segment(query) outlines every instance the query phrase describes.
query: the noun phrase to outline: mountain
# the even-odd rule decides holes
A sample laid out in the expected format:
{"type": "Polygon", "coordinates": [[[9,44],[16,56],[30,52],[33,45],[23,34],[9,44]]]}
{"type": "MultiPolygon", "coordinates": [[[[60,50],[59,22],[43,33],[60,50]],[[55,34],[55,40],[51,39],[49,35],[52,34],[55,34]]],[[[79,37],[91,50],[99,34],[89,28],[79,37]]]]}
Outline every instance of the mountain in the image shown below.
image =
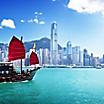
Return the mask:
{"type": "MultiPolygon", "coordinates": [[[[39,50],[41,47],[43,49],[48,48],[50,51],[50,39],[49,39],[45,37],[46,38],[41,38],[40,40],[36,40],[25,42],[24,43],[26,50],[26,52],[30,52],[29,51],[34,45],[35,42],[36,44],[36,50],[39,50]]],[[[58,44],[58,48],[59,50],[63,48],[58,44]]]]}
{"type": "MultiPolygon", "coordinates": [[[[36,50],[39,50],[41,47],[43,49],[48,48],[50,51],[50,39],[49,39],[45,37],[46,38],[41,38],[40,40],[36,40],[24,42],[25,47],[26,51],[26,52],[30,52],[28,51],[33,48],[35,42],[36,44],[36,50]]],[[[0,43],[0,50],[7,50],[8,45],[3,43],[0,43]]],[[[59,50],[63,48],[58,44],[58,48],[59,50]]]]}

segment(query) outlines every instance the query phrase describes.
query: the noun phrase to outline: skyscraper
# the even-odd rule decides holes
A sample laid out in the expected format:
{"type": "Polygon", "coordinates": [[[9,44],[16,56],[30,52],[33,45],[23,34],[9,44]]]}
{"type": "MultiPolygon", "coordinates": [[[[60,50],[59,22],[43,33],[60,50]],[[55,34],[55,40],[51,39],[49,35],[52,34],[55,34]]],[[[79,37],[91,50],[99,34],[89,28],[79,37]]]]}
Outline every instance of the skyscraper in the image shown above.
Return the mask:
{"type": "Polygon", "coordinates": [[[48,48],[44,49],[43,50],[43,63],[44,65],[48,65],[49,63],[49,52],[48,48]]]}
{"type": "Polygon", "coordinates": [[[72,46],[71,41],[68,41],[67,44],[67,63],[68,65],[72,64],[72,46]]]}
{"type": "Polygon", "coordinates": [[[85,66],[89,66],[90,64],[90,56],[88,54],[87,50],[85,48],[83,51],[83,65],[85,66]]]}
{"type": "Polygon", "coordinates": [[[103,55],[103,64],[104,62],[104,53],[103,55]]]}
{"type": "Polygon", "coordinates": [[[62,49],[62,63],[63,65],[67,65],[67,48],[65,47],[63,48],[62,49]]]}
{"type": "Polygon", "coordinates": [[[72,56],[73,64],[77,65],[81,65],[81,58],[80,47],[78,46],[76,46],[72,48],[72,56]]]}
{"type": "Polygon", "coordinates": [[[41,47],[39,50],[39,64],[42,65],[43,63],[43,49],[41,47]]]}
{"type": "Polygon", "coordinates": [[[50,64],[56,65],[58,63],[57,60],[58,52],[58,48],[57,35],[57,26],[56,22],[53,22],[51,26],[51,37],[50,50],[50,64]]]}

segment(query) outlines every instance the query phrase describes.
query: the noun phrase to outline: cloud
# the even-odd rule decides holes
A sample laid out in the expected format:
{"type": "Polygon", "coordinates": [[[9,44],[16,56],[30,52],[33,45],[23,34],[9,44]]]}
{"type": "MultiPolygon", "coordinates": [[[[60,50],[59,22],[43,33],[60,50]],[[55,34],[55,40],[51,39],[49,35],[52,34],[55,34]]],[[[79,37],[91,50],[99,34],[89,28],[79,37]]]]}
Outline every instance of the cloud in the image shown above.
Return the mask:
{"type": "Polygon", "coordinates": [[[1,26],[4,27],[8,27],[14,29],[16,28],[13,20],[9,19],[3,19],[1,23],[1,26]]]}
{"type": "Polygon", "coordinates": [[[40,12],[39,15],[40,15],[44,14],[40,12]]]}
{"type": "Polygon", "coordinates": [[[41,25],[45,24],[45,21],[40,21],[39,24],[43,24],[41,25]]]}
{"type": "Polygon", "coordinates": [[[36,12],[33,14],[38,15],[42,15],[44,13],[40,12],[36,12]]]}
{"type": "Polygon", "coordinates": [[[37,24],[39,23],[39,21],[36,17],[33,21],[37,24]]]}
{"type": "Polygon", "coordinates": [[[24,23],[25,21],[24,20],[20,20],[20,22],[24,23]]]}
{"type": "Polygon", "coordinates": [[[40,25],[46,24],[44,23],[46,22],[41,19],[41,15],[43,15],[43,13],[41,12],[34,12],[35,16],[35,17],[24,21],[22,18],[21,22],[24,23],[24,22],[29,23],[34,23],[40,25]]]}
{"type": "Polygon", "coordinates": [[[76,11],[80,13],[89,13],[90,14],[98,12],[102,14],[104,14],[104,0],[70,0],[67,6],[67,7],[76,11]]]}
{"type": "Polygon", "coordinates": [[[36,14],[38,14],[38,12],[33,13],[36,14]]]}
{"type": "MultiPolygon", "coordinates": [[[[39,18],[33,18],[35,19],[31,19],[26,21],[25,22],[29,23],[35,23],[41,25],[45,24],[45,21],[41,20],[37,19],[39,18]]],[[[24,22],[24,21],[21,21],[23,24],[24,22]]]]}

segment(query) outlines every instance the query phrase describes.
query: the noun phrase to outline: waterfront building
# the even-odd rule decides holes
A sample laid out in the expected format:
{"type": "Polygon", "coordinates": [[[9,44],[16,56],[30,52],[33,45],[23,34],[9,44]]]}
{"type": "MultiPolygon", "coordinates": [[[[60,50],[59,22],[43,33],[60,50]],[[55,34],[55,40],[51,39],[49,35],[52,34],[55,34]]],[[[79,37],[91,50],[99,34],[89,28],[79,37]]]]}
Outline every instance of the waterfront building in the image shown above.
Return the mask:
{"type": "Polygon", "coordinates": [[[38,56],[39,60],[39,64],[42,65],[43,61],[42,63],[43,57],[43,49],[41,47],[39,50],[39,55],[38,56]]]}
{"type": "Polygon", "coordinates": [[[94,66],[100,65],[100,61],[99,57],[94,57],[94,66]]]}
{"type": "Polygon", "coordinates": [[[83,66],[83,51],[80,50],[80,66],[83,66]]]}
{"type": "Polygon", "coordinates": [[[86,49],[84,49],[83,54],[83,66],[90,66],[90,55],[89,57],[88,53],[86,49]]]}
{"type": "Polygon", "coordinates": [[[27,52],[26,54],[25,65],[25,66],[29,66],[29,62],[31,61],[29,61],[30,59],[29,55],[30,57],[30,52],[27,52]]]}
{"type": "Polygon", "coordinates": [[[43,63],[44,65],[48,65],[49,63],[49,54],[50,56],[48,48],[47,48],[43,50],[43,63]]]}
{"type": "Polygon", "coordinates": [[[8,47],[5,51],[5,56],[4,60],[5,62],[8,61],[8,47]]]}
{"type": "Polygon", "coordinates": [[[41,47],[37,52],[37,53],[39,60],[39,64],[42,65],[49,65],[50,63],[50,52],[48,48],[42,49],[41,47]]]}
{"type": "Polygon", "coordinates": [[[8,61],[7,58],[7,53],[8,49],[6,48],[8,48],[7,44],[5,44],[1,43],[0,46],[0,61],[4,62],[2,61],[8,61]]]}
{"type": "Polygon", "coordinates": [[[62,63],[63,65],[67,65],[67,48],[65,47],[63,48],[62,49],[62,63]]]}
{"type": "Polygon", "coordinates": [[[58,61],[58,65],[61,65],[62,63],[62,50],[58,50],[58,55],[57,59],[58,61]]]}
{"type": "Polygon", "coordinates": [[[0,47],[0,63],[2,60],[2,49],[0,47]]]}
{"type": "Polygon", "coordinates": [[[76,47],[72,47],[72,57],[73,65],[81,65],[81,54],[80,47],[78,46],[74,46],[76,47]]]}
{"type": "Polygon", "coordinates": [[[94,53],[91,53],[90,60],[90,66],[95,66],[95,60],[93,54],[94,53]]]}
{"type": "Polygon", "coordinates": [[[104,53],[103,56],[102,62],[104,65],[104,53]]]}
{"type": "Polygon", "coordinates": [[[51,36],[50,49],[50,64],[56,65],[58,63],[57,60],[58,50],[58,46],[57,33],[57,25],[55,21],[53,24],[52,22],[51,29],[51,36]]]}
{"type": "Polygon", "coordinates": [[[71,41],[68,41],[67,44],[67,64],[70,65],[72,64],[72,46],[71,41]]]}

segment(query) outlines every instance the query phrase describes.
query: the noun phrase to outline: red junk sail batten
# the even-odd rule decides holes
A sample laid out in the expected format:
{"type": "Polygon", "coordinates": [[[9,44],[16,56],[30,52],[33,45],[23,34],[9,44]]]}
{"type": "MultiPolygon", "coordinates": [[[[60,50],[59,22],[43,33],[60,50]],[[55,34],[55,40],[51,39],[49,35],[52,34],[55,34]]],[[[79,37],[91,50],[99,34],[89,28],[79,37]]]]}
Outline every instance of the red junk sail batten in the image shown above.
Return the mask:
{"type": "Polygon", "coordinates": [[[32,51],[31,55],[30,56],[30,65],[40,64],[39,63],[39,61],[36,53],[32,51]]]}
{"type": "Polygon", "coordinates": [[[14,36],[13,37],[10,42],[8,52],[8,61],[11,61],[19,59],[24,59],[25,57],[25,48],[22,42],[23,41],[21,41],[14,36]]]}

